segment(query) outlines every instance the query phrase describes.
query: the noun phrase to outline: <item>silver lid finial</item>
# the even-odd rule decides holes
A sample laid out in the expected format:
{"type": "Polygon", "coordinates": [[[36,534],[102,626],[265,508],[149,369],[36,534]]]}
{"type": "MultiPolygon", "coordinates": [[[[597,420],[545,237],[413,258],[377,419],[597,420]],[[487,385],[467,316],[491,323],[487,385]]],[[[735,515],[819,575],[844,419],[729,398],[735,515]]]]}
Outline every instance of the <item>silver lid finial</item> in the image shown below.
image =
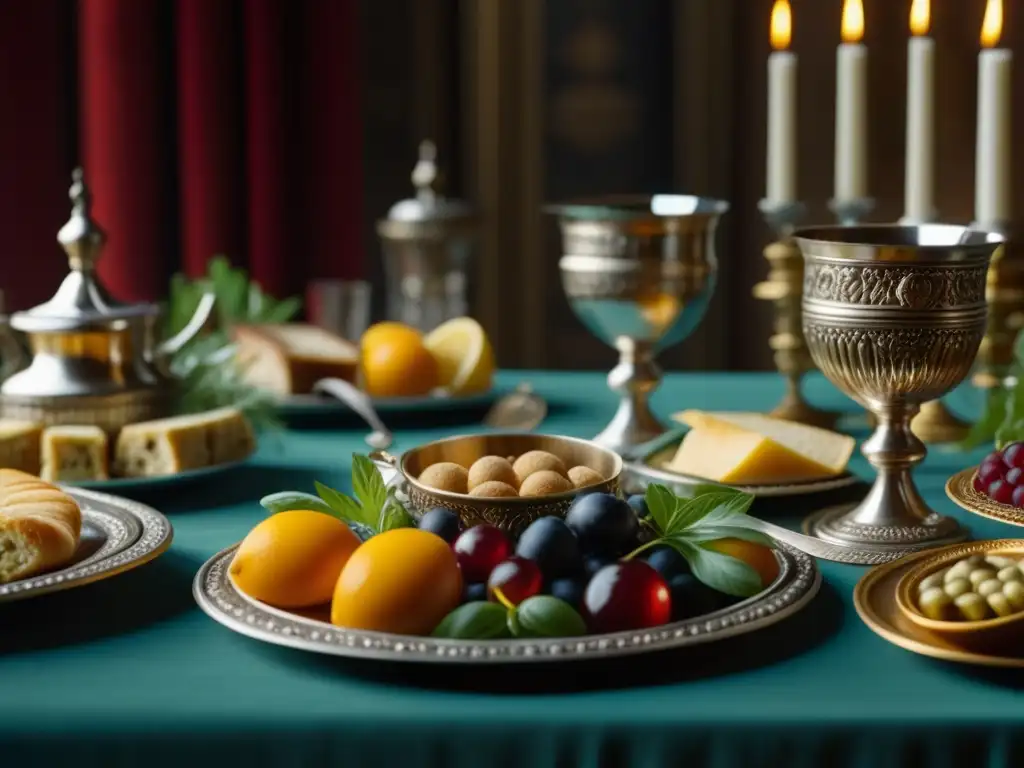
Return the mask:
{"type": "Polygon", "coordinates": [[[436,163],[437,152],[435,143],[429,140],[423,140],[419,147],[419,159],[412,173],[412,181],[417,193],[417,198],[423,201],[432,201],[437,195],[437,184],[440,177],[436,163]]]}
{"type": "Polygon", "coordinates": [[[58,233],[58,240],[68,254],[71,270],[92,270],[106,239],[105,232],[91,219],[91,194],[84,180],[84,174],[81,167],[76,167],[72,173],[72,184],[69,190],[69,198],[72,204],[71,217],[58,233]]]}

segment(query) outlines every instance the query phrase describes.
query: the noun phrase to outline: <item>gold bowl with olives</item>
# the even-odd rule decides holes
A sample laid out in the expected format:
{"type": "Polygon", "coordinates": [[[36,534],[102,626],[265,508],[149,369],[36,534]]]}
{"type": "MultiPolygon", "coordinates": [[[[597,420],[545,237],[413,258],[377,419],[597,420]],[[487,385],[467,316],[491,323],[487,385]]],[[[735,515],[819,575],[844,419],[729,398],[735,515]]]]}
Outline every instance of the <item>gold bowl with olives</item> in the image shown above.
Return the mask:
{"type": "Polygon", "coordinates": [[[514,534],[539,517],[552,515],[563,516],[578,494],[592,492],[617,493],[623,462],[618,454],[589,440],[564,436],[517,433],[490,433],[452,437],[431,442],[407,451],[397,458],[380,451],[371,454],[375,461],[390,465],[404,477],[404,492],[414,509],[423,511],[442,506],[457,513],[466,527],[486,523],[514,534]]]}
{"type": "Polygon", "coordinates": [[[1019,645],[1024,635],[1024,539],[1006,539],[974,542],[943,548],[906,573],[896,586],[896,603],[900,612],[917,626],[962,646],[985,651],[1019,645]]]}

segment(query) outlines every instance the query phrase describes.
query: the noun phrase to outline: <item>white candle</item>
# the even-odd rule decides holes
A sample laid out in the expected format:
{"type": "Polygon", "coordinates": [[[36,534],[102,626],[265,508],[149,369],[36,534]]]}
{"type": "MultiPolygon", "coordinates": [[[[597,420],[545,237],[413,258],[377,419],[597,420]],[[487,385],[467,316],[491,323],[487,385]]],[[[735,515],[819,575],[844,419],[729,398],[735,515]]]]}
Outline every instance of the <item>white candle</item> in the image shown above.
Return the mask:
{"type": "Polygon", "coordinates": [[[864,22],[862,0],[845,0],[843,11],[843,43],[837,48],[837,80],[835,140],[834,198],[841,202],[867,197],[867,48],[859,42],[863,35],[864,22]]]}
{"type": "Polygon", "coordinates": [[[795,54],[787,50],[791,37],[791,12],[788,0],[776,0],[771,17],[771,44],[776,49],[768,58],[768,96],[766,192],[766,199],[773,203],[789,203],[797,200],[796,163],[796,122],[797,58],[795,54]]]}
{"type": "Polygon", "coordinates": [[[988,225],[1011,221],[1011,140],[1010,129],[1012,52],[1008,50],[993,47],[998,43],[1002,26],[1002,7],[999,0],[989,0],[982,29],[982,44],[985,48],[979,56],[975,200],[975,221],[988,225]]]}
{"type": "Polygon", "coordinates": [[[911,30],[913,35],[908,42],[908,81],[906,134],[905,199],[904,216],[914,221],[929,221],[934,214],[934,40],[927,36],[929,21],[929,0],[914,0],[911,11],[911,30]]]}

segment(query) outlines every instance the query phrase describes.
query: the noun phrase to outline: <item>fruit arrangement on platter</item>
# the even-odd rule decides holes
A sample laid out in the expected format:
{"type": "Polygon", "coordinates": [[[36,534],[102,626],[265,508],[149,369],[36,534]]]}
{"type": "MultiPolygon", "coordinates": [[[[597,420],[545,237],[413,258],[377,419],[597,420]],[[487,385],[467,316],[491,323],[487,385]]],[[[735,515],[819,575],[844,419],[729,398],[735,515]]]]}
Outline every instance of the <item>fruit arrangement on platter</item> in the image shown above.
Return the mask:
{"type": "Polygon", "coordinates": [[[601,484],[607,479],[598,471],[588,466],[578,465],[567,469],[565,461],[551,452],[543,450],[530,450],[517,457],[489,455],[479,458],[468,467],[452,461],[437,462],[429,465],[419,474],[418,481],[425,486],[449,493],[492,498],[515,497],[535,497],[561,493],[601,484]]]}
{"type": "Polygon", "coordinates": [[[231,560],[230,576],[236,588],[253,599],[285,610],[329,609],[329,621],[337,627],[408,635],[481,640],[514,637],[562,637],[643,629],[709,613],[760,592],[774,582],[780,570],[771,539],[740,524],[754,497],[719,486],[699,487],[691,498],[677,497],[663,486],[651,485],[644,495],[623,499],[605,493],[585,493],[576,498],[565,517],[547,516],[535,520],[514,540],[493,525],[464,528],[458,515],[445,508],[430,509],[417,519],[395,498],[368,457],[353,455],[353,497],[316,483],[317,495],[288,491],[265,497],[260,503],[272,513],[246,536],[231,560]]]}
{"type": "Polygon", "coordinates": [[[972,480],[972,488],[997,503],[1009,505],[1019,509],[1024,508],[1024,442],[1012,442],[990,453],[982,462],[972,480]]]}

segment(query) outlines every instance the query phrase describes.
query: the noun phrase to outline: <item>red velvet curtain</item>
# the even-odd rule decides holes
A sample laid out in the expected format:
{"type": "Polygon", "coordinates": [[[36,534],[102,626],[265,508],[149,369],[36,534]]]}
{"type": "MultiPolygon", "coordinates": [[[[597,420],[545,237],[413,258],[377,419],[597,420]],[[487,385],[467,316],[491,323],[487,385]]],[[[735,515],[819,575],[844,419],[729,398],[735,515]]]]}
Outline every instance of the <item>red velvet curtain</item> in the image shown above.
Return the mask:
{"type": "Polygon", "coordinates": [[[363,272],[361,134],[357,64],[357,12],[354,0],[36,0],[6,0],[0,4],[0,84],[5,116],[1,123],[0,219],[5,233],[0,281],[9,308],[24,308],[50,296],[66,267],[54,237],[69,213],[67,198],[71,169],[80,162],[94,195],[94,215],[110,236],[100,270],[113,294],[128,300],[163,298],[171,272],[203,273],[208,258],[221,252],[248,269],[267,290],[279,295],[300,293],[310,278],[358,278],[363,272]]]}

